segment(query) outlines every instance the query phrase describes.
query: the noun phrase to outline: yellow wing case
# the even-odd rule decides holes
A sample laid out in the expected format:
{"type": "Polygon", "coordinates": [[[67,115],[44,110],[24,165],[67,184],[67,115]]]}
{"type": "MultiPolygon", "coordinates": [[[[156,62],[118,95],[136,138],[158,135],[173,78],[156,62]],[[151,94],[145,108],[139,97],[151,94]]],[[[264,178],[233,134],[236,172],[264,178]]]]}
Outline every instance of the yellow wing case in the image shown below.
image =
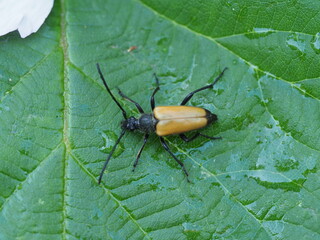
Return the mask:
{"type": "Polygon", "coordinates": [[[194,130],[205,127],[208,123],[207,114],[206,110],[202,108],[187,106],[160,106],[153,109],[155,110],[153,112],[155,118],[159,121],[156,126],[156,134],[160,136],[172,135],[173,134],[178,134],[194,130]]]}

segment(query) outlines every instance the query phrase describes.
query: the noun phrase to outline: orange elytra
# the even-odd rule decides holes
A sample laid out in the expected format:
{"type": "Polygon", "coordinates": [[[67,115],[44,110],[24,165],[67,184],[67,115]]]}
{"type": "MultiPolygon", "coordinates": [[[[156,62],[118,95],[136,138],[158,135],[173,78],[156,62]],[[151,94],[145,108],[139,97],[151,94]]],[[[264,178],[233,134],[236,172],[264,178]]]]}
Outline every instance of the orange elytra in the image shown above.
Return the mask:
{"type": "Polygon", "coordinates": [[[159,136],[164,136],[183,133],[202,128],[208,125],[212,122],[217,120],[217,116],[209,111],[205,109],[197,107],[187,106],[160,106],[154,108],[153,113],[154,118],[158,120],[158,122],[156,125],[156,134],[159,136]]]}

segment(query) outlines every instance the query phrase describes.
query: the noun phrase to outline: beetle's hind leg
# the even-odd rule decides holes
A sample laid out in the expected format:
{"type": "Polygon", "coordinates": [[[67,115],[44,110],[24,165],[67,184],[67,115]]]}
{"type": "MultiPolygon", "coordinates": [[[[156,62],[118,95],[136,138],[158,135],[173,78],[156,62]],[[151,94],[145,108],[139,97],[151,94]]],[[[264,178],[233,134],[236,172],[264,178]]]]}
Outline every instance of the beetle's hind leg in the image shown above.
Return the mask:
{"type": "Polygon", "coordinates": [[[227,66],[219,75],[214,81],[213,83],[206,86],[198,89],[188,94],[183,100],[180,105],[184,105],[192,98],[195,93],[202,91],[206,89],[212,88],[216,83],[223,75],[224,73],[227,69],[227,66]]]}
{"type": "Polygon", "coordinates": [[[180,161],[171,151],[168,146],[163,137],[159,137],[160,139],[160,141],[165,150],[169,153],[182,168],[182,169],[185,174],[187,178],[187,181],[190,182],[189,178],[188,177],[189,175],[183,163],[183,162],[180,161]]]}
{"type": "Polygon", "coordinates": [[[130,102],[134,103],[139,112],[142,114],[144,113],[144,111],[140,105],[140,104],[128,97],[124,94],[123,95],[122,91],[118,88],[117,87],[119,95],[130,102]]]}
{"type": "Polygon", "coordinates": [[[184,134],[179,134],[180,138],[184,141],[186,142],[190,142],[200,136],[207,138],[211,140],[215,140],[222,139],[221,137],[213,137],[205,135],[200,133],[196,133],[194,136],[190,137],[188,137],[184,134]]]}
{"type": "Polygon", "coordinates": [[[154,97],[157,92],[159,91],[157,90],[160,90],[159,80],[156,74],[154,72],[154,76],[156,81],[156,86],[155,90],[154,90],[152,95],[151,96],[150,103],[152,111],[155,107],[155,102],[154,97]]]}
{"type": "Polygon", "coordinates": [[[144,137],[144,142],[140,149],[138,153],[135,161],[133,167],[132,171],[134,172],[140,158],[140,156],[144,148],[149,137],[149,134],[145,134],[144,137]]]}

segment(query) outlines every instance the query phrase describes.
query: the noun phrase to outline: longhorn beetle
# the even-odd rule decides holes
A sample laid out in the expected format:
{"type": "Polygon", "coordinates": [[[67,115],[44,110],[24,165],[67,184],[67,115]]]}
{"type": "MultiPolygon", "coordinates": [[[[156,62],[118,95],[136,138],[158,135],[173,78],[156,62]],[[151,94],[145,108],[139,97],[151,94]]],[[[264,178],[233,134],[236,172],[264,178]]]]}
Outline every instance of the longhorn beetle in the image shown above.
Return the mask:
{"type": "Polygon", "coordinates": [[[221,137],[211,137],[198,132],[189,138],[183,133],[202,128],[211,124],[217,120],[217,115],[213,114],[209,110],[197,107],[185,106],[185,105],[193,96],[196,93],[206,89],[212,88],[223,75],[227,68],[225,68],[214,81],[213,83],[198,89],[188,94],[183,100],[179,106],[161,106],[155,107],[155,102],[154,97],[160,88],[158,78],[155,73],[154,76],[156,83],[156,87],[151,96],[150,102],[152,113],[150,114],[145,113],[141,106],[136,102],[124,94],[118,88],[119,95],[128,101],[133,103],[136,107],[141,115],[138,119],[132,116],[128,117],[126,112],[113,95],[101,71],[99,64],[97,62],[96,66],[101,79],[106,89],[115,103],[116,103],[122,112],[124,119],[121,123],[122,132],[116,142],[108,156],[101,171],[98,182],[100,185],[105,170],[111,157],[120,141],[127,131],[133,131],[138,130],[141,132],[145,133],[143,144],[138,152],[135,162],[134,162],[132,171],[134,171],[137,165],[143,150],[149,137],[150,133],[155,132],[158,136],[163,147],[174,159],[181,167],[186,177],[188,182],[190,182],[188,177],[189,175],[183,163],[172,153],[163,136],[178,134],[183,141],[189,142],[200,136],[213,140],[217,139],[221,139],[221,137]]]}

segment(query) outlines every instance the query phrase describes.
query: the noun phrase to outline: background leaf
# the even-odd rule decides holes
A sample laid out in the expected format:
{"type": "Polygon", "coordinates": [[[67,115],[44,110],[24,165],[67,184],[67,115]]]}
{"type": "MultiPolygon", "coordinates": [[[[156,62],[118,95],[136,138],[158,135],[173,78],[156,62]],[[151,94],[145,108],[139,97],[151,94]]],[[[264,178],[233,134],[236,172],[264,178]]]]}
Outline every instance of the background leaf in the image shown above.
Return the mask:
{"type": "MultiPolygon", "coordinates": [[[[0,176],[0,239],[254,239],[316,239],[320,237],[319,222],[319,155],[320,129],[319,38],[320,4],[313,1],[172,1],[166,0],[80,1],[71,0],[56,2],[53,11],[39,32],[26,39],[21,39],[14,33],[0,38],[0,151],[1,155],[0,176]],[[187,144],[175,137],[167,137],[171,148],[188,169],[192,183],[188,183],[180,168],[162,148],[156,136],[151,137],[135,172],[131,172],[134,159],[142,143],[142,134],[127,134],[110,163],[101,186],[96,182],[105,158],[120,132],[119,125],[122,115],[103,87],[94,66],[98,61],[113,91],[118,87],[149,110],[149,97],[155,86],[151,73],[156,72],[160,79],[161,90],[156,96],[157,105],[176,105],[191,91],[209,83],[227,66],[229,70],[213,89],[195,95],[189,104],[206,108],[218,114],[218,122],[202,131],[207,135],[224,137],[219,142],[199,139],[187,144]],[[133,46],[138,46],[133,52],[126,51],[133,46]]],[[[131,114],[137,116],[136,108],[116,95],[118,99],[131,114]]]]}

